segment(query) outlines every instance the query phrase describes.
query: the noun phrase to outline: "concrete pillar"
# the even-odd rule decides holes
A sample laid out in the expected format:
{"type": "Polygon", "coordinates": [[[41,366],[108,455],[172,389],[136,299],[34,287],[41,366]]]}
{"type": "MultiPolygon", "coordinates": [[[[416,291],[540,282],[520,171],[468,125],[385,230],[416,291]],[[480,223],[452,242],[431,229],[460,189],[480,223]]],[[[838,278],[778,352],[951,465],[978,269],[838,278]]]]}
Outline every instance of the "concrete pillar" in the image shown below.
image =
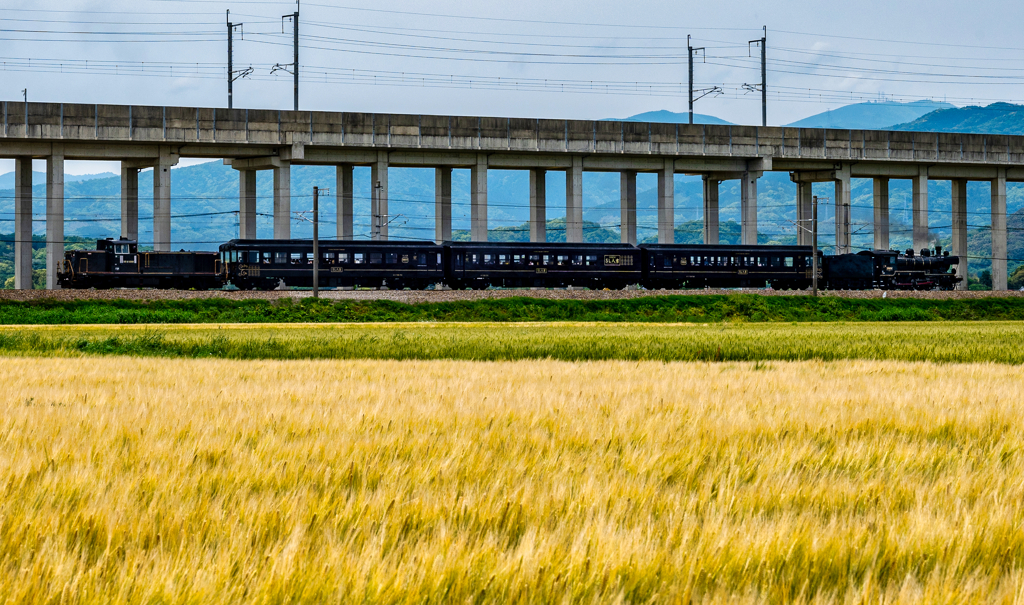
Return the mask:
{"type": "Polygon", "coordinates": [[[239,239],[256,239],[256,202],[257,170],[239,170],[239,235],[239,239]]]}
{"type": "Polygon", "coordinates": [[[435,171],[435,242],[440,243],[452,240],[452,167],[437,167],[435,171]]]}
{"type": "Polygon", "coordinates": [[[812,207],[813,203],[813,192],[812,183],[802,182],[797,182],[797,198],[796,202],[797,206],[797,245],[806,246],[813,245],[812,229],[813,211],[812,207]]]}
{"type": "Polygon", "coordinates": [[[928,223],[928,182],[927,169],[922,167],[920,174],[912,178],[912,186],[913,208],[912,212],[913,224],[913,247],[916,253],[930,246],[930,241],[928,223]]]}
{"type": "Polygon", "coordinates": [[[348,241],[354,239],[354,214],[353,209],[354,193],[354,167],[348,164],[336,166],[336,208],[337,240],[342,241],[348,241]]]}
{"type": "Polygon", "coordinates": [[[166,155],[162,153],[153,171],[153,245],[155,251],[171,251],[171,174],[172,160],[166,155]]]}
{"type": "Polygon", "coordinates": [[[967,226],[967,179],[955,179],[951,181],[952,197],[952,254],[961,258],[957,268],[957,275],[963,278],[956,289],[967,290],[968,259],[967,254],[968,231],[967,226]]]}
{"type": "Polygon", "coordinates": [[[381,151],[378,155],[377,161],[371,165],[371,239],[376,240],[387,241],[389,224],[390,219],[388,202],[389,198],[389,160],[388,153],[381,151]]]}
{"type": "Polygon", "coordinates": [[[703,242],[707,245],[718,245],[720,241],[719,225],[720,221],[719,200],[719,190],[720,180],[706,175],[703,179],[703,205],[704,209],[703,242]]]}
{"type": "Polygon", "coordinates": [[[291,196],[290,161],[282,160],[279,165],[273,168],[274,193],[273,208],[273,238],[279,240],[290,239],[291,215],[291,196]]]}
{"type": "Polygon", "coordinates": [[[658,171],[658,244],[674,244],[674,185],[675,163],[673,159],[666,159],[663,168],[658,171]]]}
{"type": "Polygon", "coordinates": [[[637,245],[637,237],[636,206],[637,184],[637,171],[622,171],[620,175],[620,197],[621,201],[620,216],[620,223],[621,243],[637,245]]]}
{"type": "Polygon", "coordinates": [[[566,243],[578,243],[583,242],[583,160],[581,156],[572,156],[572,167],[567,171],[566,178],[566,243]]]}
{"type": "Polygon", "coordinates": [[[546,169],[530,169],[530,242],[546,242],[546,169]]]}
{"type": "Polygon", "coordinates": [[[873,222],[874,228],[874,239],[873,248],[880,250],[889,250],[890,246],[889,203],[889,178],[879,177],[874,179],[874,199],[873,206],[874,218],[873,222]]]}
{"type": "Polygon", "coordinates": [[[757,181],[761,174],[753,172],[744,172],[741,181],[741,244],[746,245],[757,245],[758,212],[757,205],[757,181]]]}
{"type": "Polygon", "coordinates": [[[47,158],[46,171],[47,178],[46,187],[46,286],[48,290],[55,290],[60,289],[57,274],[63,261],[64,253],[64,204],[65,200],[64,189],[64,164],[63,149],[54,144],[53,154],[47,158]]]}
{"type": "Polygon", "coordinates": [[[134,241],[138,241],[138,222],[139,168],[126,166],[126,162],[122,162],[121,173],[121,237],[134,241]]]}
{"type": "Polygon", "coordinates": [[[471,241],[482,242],[488,240],[487,197],[488,158],[486,154],[477,154],[477,162],[471,167],[471,241]]]}
{"type": "Polygon", "coordinates": [[[844,170],[836,172],[835,189],[835,212],[836,254],[848,254],[852,252],[851,231],[851,206],[852,188],[849,167],[844,170]]]}
{"type": "Polygon", "coordinates": [[[15,289],[29,290],[33,288],[32,273],[32,164],[31,158],[16,158],[15,163],[15,230],[14,235],[15,267],[15,289]]]}
{"type": "Polygon", "coordinates": [[[999,168],[996,179],[992,180],[991,203],[992,277],[993,290],[1006,291],[1008,286],[1007,261],[1007,229],[1006,206],[1006,172],[1004,168],[999,168]]]}

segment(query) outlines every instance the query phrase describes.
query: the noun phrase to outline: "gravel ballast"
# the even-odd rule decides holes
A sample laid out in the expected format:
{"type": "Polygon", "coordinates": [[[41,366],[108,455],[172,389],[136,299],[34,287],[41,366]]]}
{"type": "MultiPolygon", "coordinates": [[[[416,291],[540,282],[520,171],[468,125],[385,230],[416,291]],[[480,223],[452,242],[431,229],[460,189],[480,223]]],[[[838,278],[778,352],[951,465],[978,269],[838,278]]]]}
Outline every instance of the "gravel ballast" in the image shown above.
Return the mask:
{"type": "MultiPolygon", "coordinates": [[[[516,297],[527,297],[552,300],[608,300],[679,295],[711,295],[754,294],[764,296],[811,296],[810,291],[712,289],[690,290],[576,290],[554,289],[545,290],[510,289],[506,290],[442,291],[382,290],[325,290],[320,292],[321,298],[333,300],[386,300],[412,304],[430,302],[470,301],[516,297]]],[[[134,289],[113,289],[109,290],[0,290],[0,301],[26,301],[127,300],[138,301],[208,299],[246,300],[250,299],[275,300],[283,298],[305,298],[313,296],[311,290],[281,291],[193,291],[134,289]]],[[[1024,297],[1024,292],[1016,291],[1001,292],[981,291],[822,291],[821,296],[857,299],[906,298],[939,300],[956,299],[1012,298],[1024,297]]]]}

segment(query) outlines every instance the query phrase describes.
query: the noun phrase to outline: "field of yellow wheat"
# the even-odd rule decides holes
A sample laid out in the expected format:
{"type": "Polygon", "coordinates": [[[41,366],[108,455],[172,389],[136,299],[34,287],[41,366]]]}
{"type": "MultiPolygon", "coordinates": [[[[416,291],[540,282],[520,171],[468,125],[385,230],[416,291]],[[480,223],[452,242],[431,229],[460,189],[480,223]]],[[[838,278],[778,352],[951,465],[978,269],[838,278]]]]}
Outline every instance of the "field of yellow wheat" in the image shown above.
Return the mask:
{"type": "Polygon", "coordinates": [[[804,602],[809,603],[1022,602],[1024,587],[1024,367],[989,364],[950,365],[888,361],[708,363],[517,361],[253,361],[92,357],[88,358],[0,358],[0,603],[421,602],[804,602]]]}

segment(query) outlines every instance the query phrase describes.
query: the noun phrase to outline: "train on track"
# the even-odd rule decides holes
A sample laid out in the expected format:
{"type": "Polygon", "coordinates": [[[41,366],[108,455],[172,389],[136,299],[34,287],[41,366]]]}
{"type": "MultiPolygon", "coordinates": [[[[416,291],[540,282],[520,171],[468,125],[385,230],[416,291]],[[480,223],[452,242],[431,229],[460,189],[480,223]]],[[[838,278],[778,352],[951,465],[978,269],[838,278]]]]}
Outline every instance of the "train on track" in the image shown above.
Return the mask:
{"type": "MultiPolygon", "coordinates": [[[[318,244],[319,259],[314,259],[313,244],[307,240],[232,240],[220,246],[219,252],[140,252],[135,241],[106,239],[98,242],[96,251],[67,251],[58,278],[64,288],[93,288],[142,287],[189,289],[212,289],[230,285],[245,290],[269,290],[283,287],[313,287],[313,263],[317,261],[318,285],[322,288],[354,288],[425,289],[442,284],[453,289],[516,288],[564,288],[619,289],[635,285],[651,289],[740,288],[808,289],[812,284],[813,249],[809,246],[775,246],[549,243],[393,241],[329,241],[318,244]]],[[[955,274],[959,259],[938,248],[917,253],[877,250],[832,256],[818,255],[819,287],[824,289],[951,290],[962,280],[955,274]]]]}

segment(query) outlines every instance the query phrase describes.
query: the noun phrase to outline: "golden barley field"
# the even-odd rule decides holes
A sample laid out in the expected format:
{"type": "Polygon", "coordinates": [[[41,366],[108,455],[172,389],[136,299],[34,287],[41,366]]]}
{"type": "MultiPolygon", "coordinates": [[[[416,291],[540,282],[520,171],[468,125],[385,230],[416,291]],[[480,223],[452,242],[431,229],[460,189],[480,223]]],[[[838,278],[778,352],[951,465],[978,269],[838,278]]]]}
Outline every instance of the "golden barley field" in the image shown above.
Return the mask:
{"type": "Polygon", "coordinates": [[[129,358],[0,358],[0,603],[679,603],[1024,603],[1024,367],[993,364],[957,365],[880,361],[729,363],[362,361],[249,361],[129,358]]]}

